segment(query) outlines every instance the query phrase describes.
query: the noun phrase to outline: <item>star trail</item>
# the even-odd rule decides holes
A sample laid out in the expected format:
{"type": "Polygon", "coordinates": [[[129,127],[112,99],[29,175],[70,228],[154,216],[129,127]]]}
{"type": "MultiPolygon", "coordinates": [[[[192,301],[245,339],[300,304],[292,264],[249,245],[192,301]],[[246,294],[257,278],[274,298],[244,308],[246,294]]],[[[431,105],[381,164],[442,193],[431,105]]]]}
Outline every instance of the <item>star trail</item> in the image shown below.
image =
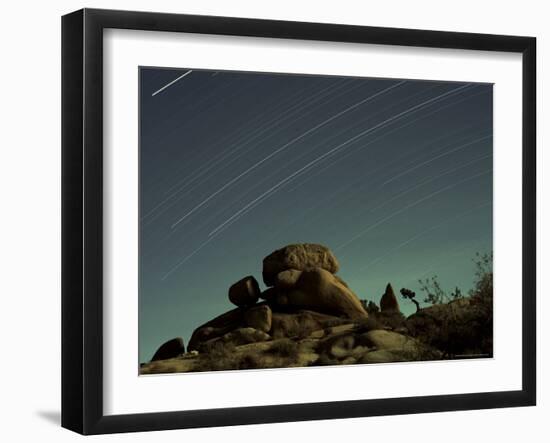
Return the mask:
{"type": "MultiPolygon", "coordinates": [[[[437,274],[444,287],[468,289],[472,286],[474,253],[492,251],[492,170],[493,96],[491,84],[237,72],[140,67],[140,114],[139,347],[140,361],[148,360],[160,342],[181,335],[187,343],[194,328],[232,307],[227,298],[227,287],[245,275],[253,275],[261,282],[261,258],[285,244],[300,242],[323,243],[333,250],[341,263],[341,276],[361,298],[378,302],[386,284],[418,290],[417,279],[437,274]]],[[[414,309],[402,301],[402,310],[408,314],[414,309]]]]}

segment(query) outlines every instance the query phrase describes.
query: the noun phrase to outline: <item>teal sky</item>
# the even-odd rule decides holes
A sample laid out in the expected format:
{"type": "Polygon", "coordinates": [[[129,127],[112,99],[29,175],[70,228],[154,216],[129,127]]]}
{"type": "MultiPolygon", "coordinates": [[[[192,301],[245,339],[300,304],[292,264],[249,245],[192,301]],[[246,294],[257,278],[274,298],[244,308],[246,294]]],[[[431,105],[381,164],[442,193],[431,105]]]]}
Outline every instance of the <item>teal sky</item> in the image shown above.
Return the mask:
{"type": "MultiPolygon", "coordinates": [[[[139,361],[148,361],[161,343],[179,335],[187,343],[194,328],[233,307],[227,298],[227,287],[246,275],[254,275],[261,284],[262,257],[289,243],[321,243],[332,249],[342,265],[339,274],[360,297],[378,302],[388,281],[397,289],[405,287],[418,291],[417,279],[437,275],[446,290],[458,286],[467,291],[472,285],[475,253],[492,251],[492,85],[487,84],[212,71],[140,68],[140,214],[139,361]]],[[[403,313],[413,313],[414,305],[400,300],[403,313]]]]}

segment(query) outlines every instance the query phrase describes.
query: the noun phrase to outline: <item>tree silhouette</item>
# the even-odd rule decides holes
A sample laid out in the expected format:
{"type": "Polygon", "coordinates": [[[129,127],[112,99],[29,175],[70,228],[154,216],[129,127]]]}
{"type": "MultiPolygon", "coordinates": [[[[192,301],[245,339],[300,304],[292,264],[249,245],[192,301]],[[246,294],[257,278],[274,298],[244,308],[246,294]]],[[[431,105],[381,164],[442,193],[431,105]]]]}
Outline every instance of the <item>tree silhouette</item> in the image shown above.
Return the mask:
{"type": "Polygon", "coordinates": [[[406,288],[401,288],[400,292],[403,297],[403,298],[408,299],[415,304],[417,313],[420,309],[420,306],[418,301],[415,298],[416,294],[415,292],[411,290],[406,288]]]}

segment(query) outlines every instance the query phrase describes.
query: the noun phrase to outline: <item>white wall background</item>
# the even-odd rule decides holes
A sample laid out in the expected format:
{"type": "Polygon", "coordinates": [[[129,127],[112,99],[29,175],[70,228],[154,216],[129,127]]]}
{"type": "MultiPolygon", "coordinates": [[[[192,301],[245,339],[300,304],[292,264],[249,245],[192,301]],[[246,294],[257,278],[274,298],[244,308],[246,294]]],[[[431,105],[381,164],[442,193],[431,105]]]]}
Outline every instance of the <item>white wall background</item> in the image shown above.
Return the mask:
{"type": "Polygon", "coordinates": [[[84,438],[59,427],[60,403],[60,16],[82,7],[129,9],[323,22],[536,36],[538,40],[539,252],[539,382],[538,407],[435,414],[177,431],[94,437],[94,441],[168,442],[181,440],[238,442],[253,441],[271,442],[313,440],[317,442],[346,440],[447,442],[480,441],[485,438],[500,442],[523,441],[544,442],[550,435],[546,420],[550,415],[550,383],[544,378],[550,367],[547,341],[550,336],[550,327],[542,313],[550,306],[544,298],[550,287],[547,269],[550,264],[550,233],[541,229],[549,219],[549,179],[542,177],[544,171],[550,173],[549,155],[541,155],[550,115],[546,105],[550,105],[550,97],[541,80],[549,73],[550,31],[545,2],[535,0],[511,1],[474,1],[446,2],[426,0],[373,2],[346,0],[331,2],[296,0],[258,1],[251,0],[151,1],[140,0],[82,1],[53,0],[48,2],[4,2],[2,10],[1,38],[0,153],[0,350],[0,435],[3,441],[76,441],[84,438]]]}

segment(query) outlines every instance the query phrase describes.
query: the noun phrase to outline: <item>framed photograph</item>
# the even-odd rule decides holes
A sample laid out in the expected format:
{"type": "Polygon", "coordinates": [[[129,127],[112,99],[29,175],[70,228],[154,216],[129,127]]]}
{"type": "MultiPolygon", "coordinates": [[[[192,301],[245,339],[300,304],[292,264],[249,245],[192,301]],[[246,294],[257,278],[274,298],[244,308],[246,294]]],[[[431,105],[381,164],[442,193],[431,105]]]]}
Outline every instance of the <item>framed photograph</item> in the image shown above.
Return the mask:
{"type": "Polygon", "coordinates": [[[535,50],[535,38],[250,19],[84,9],[62,17],[62,253],[62,426],[83,434],[93,434],[535,405],[536,399],[535,50]]]}

